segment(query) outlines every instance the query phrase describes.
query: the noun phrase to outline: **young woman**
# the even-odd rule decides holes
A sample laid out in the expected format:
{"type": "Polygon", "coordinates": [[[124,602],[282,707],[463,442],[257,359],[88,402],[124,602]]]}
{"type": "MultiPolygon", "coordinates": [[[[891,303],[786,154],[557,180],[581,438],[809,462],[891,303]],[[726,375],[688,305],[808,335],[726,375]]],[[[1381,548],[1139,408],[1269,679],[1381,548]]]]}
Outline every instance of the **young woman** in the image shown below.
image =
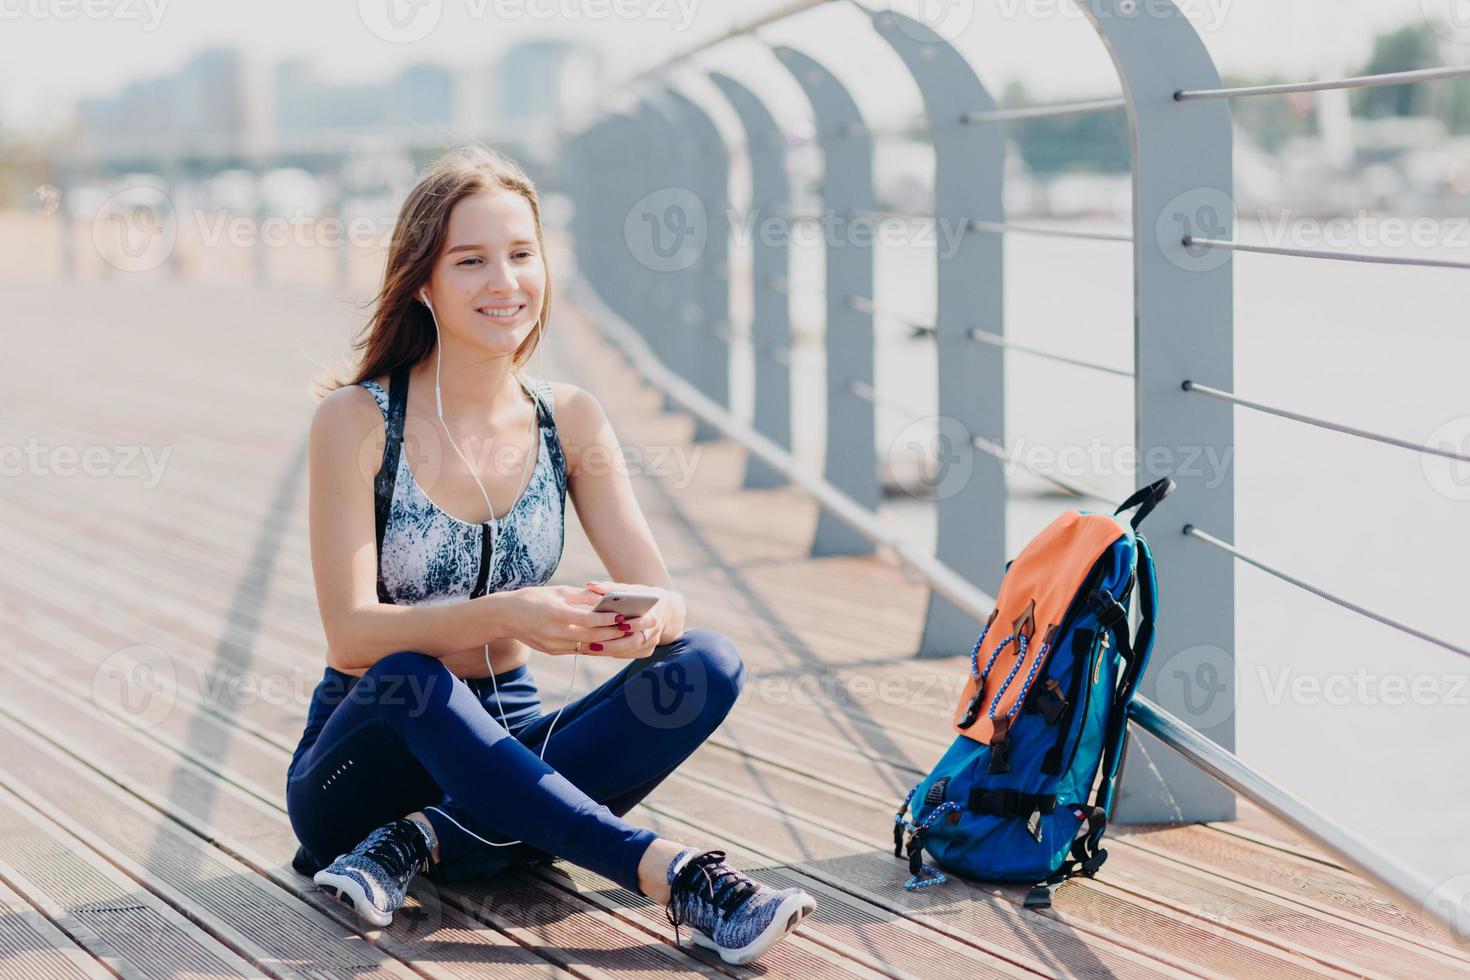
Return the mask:
{"type": "Polygon", "coordinates": [[[329,377],[310,429],[310,547],[329,664],[311,700],[306,727],[288,770],[287,809],[301,846],[293,865],[376,926],[388,925],[416,873],[444,882],[489,875],[509,865],[565,858],[665,905],[669,921],[732,963],[748,962],[786,934],[816,906],[806,892],[766,887],[727,865],[722,851],[690,848],[621,819],[712,733],[738,696],[745,669],[730,639],[709,629],[686,629],[687,604],[671,579],[620,461],[620,445],[597,399],[577,386],[522,375],[547,326],[551,292],[535,188],[518,166],[497,153],[473,146],[442,156],[411,191],[398,214],[376,307],[354,349],[363,354],[350,384],[329,377]],[[553,715],[543,714],[528,664],[533,653],[627,659],[621,673],[553,715]],[[567,490],[589,539],[610,576],[582,587],[546,585],[562,557],[567,490]],[[634,618],[592,609],[608,591],[653,594],[657,604],[634,618]]]}

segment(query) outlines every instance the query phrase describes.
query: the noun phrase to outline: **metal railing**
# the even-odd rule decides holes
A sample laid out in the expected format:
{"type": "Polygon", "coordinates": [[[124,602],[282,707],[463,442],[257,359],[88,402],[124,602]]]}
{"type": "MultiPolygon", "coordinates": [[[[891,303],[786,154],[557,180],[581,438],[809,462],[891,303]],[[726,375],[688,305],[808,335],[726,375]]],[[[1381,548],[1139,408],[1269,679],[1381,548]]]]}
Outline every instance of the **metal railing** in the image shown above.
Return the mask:
{"type": "MultiPolygon", "coordinates": [[[[1381,257],[1249,245],[1233,241],[1230,98],[1428,81],[1470,74],[1460,68],[1284,85],[1225,88],[1196,32],[1180,11],[1161,3],[1139,18],[1134,0],[1080,1],[1118,70],[1123,98],[1018,109],[999,109],[962,55],[925,25],[896,13],[847,4],[865,15],[909,71],[923,100],[936,157],[932,215],[882,210],[873,192],[874,139],[915,135],[913,128],[871,129],[841,81],[818,60],[787,46],[772,49],[811,103],[816,141],[825,157],[821,215],[796,212],[783,163],[786,146],[774,114],[751,89],[723,72],[707,75],[739,118],[751,167],[751,210],[799,221],[835,216],[955,222],[964,228],[955,251],[938,262],[936,313],[931,323],[881,309],[874,301],[872,252],[829,241],[825,258],[826,449],[820,476],[799,465],[791,451],[792,338],[787,243],[752,241],[751,329],[745,337],[730,328],[728,154],[691,149],[720,139],[707,114],[663,76],[673,65],[688,67],[701,51],[828,2],[791,3],[638,74],[636,109],[604,115],[566,139],[566,183],[577,201],[572,231],[577,243],[605,241],[610,230],[637,228],[627,248],[581,247],[575,294],[646,377],[698,420],[697,440],[726,435],[750,450],[745,486],[801,485],[823,505],[811,554],[870,554],[883,545],[933,585],[920,655],[966,651],[993,605],[1007,555],[1003,352],[1014,351],[1132,381],[1137,458],[1188,446],[1224,453],[1234,442],[1234,409],[1253,409],[1344,434],[1464,462],[1467,456],[1269,406],[1233,392],[1232,254],[1240,250],[1350,261],[1385,261],[1381,257]],[[1132,245],[1135,363],[1129,372],[1009,340],[1003,303],[1003,239],[1021,233],[1132,245]],[[938,415],[963,424],[976,455],[973,473],[960,490],[937,501],[937,538],[930,549],[903,540],[879,519],[874,413],[906,410],[882,398],[874,384],[875,320],[897,323],[935,348],[938,415]],[[1008,221],[1003,205],[1005,123],[1015,119],[1126,108],[1132,135],[1132,234],[1084,231],[1008,221]],[[730,345],[738,339],[754,346],[754,416],[749,426],[729,413],[730,345]]],[[[1168,652],[1206,644],[1234,661],[1234,561],[1243,561],[1334,604],[1457,654],[1470,650],[1330,593],[1234,548],[1234,473],[1217,480],[1145,467],[1137,483],[1169,475],[1179,486],[1151,517],[1153,552],[1169,579],[1183,583],[1160,612],[1156,634],[1166,656],[1156,657],[1133,713],[1130,754],[1146,751],[1150,766],[1125,768],[1114,819],[1132,823],[1231,819],[1239,792],[1417,907],[1430,896],[1426,879],[1251,769],[1233,754],[1233,720],[1191,726],[1186,694],[1155,683],[1168,652]],[[1178,753],[1147,753],[1150,739],[1178,753]]],[[[1035,474],[1081,497],[1112,504],[1105,493],[1033,467],[1035,474]]],[[[1461,939],[1467,938],[1454,911],[1430,905],[1424,909],[1461,939]]],[[[1392,264],[1460,269],[1470,263],[1395,257],[1392,264]]],[[[1226,668],[1218,696],[1234,701],[1233,670],[1226,668]]]]}

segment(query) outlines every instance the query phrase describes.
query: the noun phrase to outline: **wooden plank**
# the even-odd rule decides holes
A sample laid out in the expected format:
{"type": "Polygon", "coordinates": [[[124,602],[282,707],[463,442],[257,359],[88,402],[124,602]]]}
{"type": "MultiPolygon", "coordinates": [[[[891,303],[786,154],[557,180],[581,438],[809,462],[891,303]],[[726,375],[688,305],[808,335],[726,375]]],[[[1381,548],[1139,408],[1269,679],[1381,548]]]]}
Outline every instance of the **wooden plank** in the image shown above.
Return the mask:
{"type": "Polygon", "coordinates": [[[8,759],[8,791],[41,812],[127,875],[269,975],[285,977],[304,976],[297,965],[310,964],[310,971],[321,975],[403,977],[416,975],[405,964],[393,960],[278,888],[264,884],[254,872],[226,855],[210,853],[157,814],[145,812],[127,797],[98,779],[89,779],[10,719],[0,719],[0,747],[8,759]]]}
{"type": "Polygon", "coordinates": [[[56,822],[49,811],[39,809],[11,790],[9,780],[0,792],[0,878],[41,906],[53,923],[96,958],[123,977],[172,977],[265,976],[262,970],[105,861],[85,843],[56,822]]]}
{"type": "MultiPolygon", "coordinates": [[[[102,980],[116,975],[18,893],[0,880],[0,979],[21,980],[41,976],[63,980],[102,980]]],[[[11,810],[4,816],[15,817],[11,810]]]]}

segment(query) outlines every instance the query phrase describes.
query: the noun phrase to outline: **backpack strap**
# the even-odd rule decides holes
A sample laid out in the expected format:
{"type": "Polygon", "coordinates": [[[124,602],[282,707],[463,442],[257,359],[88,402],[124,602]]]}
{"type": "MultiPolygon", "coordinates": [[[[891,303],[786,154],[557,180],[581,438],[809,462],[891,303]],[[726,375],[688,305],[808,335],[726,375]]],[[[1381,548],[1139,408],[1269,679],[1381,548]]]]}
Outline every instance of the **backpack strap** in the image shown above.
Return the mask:
{"type": "Polygon", "coordinates": [[[1105,736],[1101,783],[1097,792],[1095,805],[1078,807],[1086,821],[1071,845],[1071,857],[1049,877],[1031,888],[1024,901],[1024,907],[1032,909],[1051,907],[1051,894],[1059,884],[1074,875],[1093,876],[1106,860],[1108,851],[1100,846],[1112,805],[1115,779],[1127,737],[1128,706],[1132,702],[1152,650],[1157,604],[1157,584],[1153,559],[1146,539],[1139,534],[1135,538],[1138,547],[1137,572],[1140,606],[1140,625],[1133,639],[1129,640],[1126,610],[1108,594],[1099,617],[1100,625],[1113,634],[1126,667],[1116,689],[1114,704],[1105,736]]]}
{"type": "Polygon", "coordinates": [[[1126,626],[1115,633],[1120,637],[1120,650],[1128,659],[1115,696],[1115,709],[1110,718],[1105,743],[1102,783],[1096,799],[1105,815],[1110,813],[1116,774],[1127,738],[1128,706],[1133,699],[1152,650],[1157,606],[1157,582],[1151,550],[1145,538],[1139,534],[1135,539],[1139,551],[1137,562],[1140,608],[1140,623],[1133,642],[1124,648],[1121,638],[1127,631],[1126,626]]]}
{"type": "Polygon", "coordinates": [[[1156,506],[1176,488],[1176,484],[1167,476],[1138,490],[1118,506],[1114,513],[1114,517],[1134,507],[1139,508],[1130,521],[1132,528],[1136,531],[1139,525],[1156,506]]]}
{"type": "Polygon", "coordinates": [[[385,446],[383,459],[374,481],[375,509],[375,527],[378,599],[380,603],[393,604],[393,599],[388,595],[382,576],[382,546],[390,514],[404,434],[409,377],[409,366],[404,364],[395,369],[390,375],[387,409],[385,423],[385,446]]]}

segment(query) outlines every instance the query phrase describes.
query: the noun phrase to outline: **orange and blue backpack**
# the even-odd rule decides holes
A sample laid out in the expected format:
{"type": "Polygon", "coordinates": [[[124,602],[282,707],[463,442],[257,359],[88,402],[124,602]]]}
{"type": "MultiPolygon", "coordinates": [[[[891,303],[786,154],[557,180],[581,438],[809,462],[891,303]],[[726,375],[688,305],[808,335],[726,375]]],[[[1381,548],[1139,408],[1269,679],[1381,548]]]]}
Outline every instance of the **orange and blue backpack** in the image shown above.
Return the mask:
{"type": "Polygon", "coordinates": [[[895,857],[907,852],[911,877],[904,887],[913,890],[944,882],[943,870],[986,881],[1035,883],[1024,903],[1029,909],[1050,906],[1052,889],[1073,875],[1094,876],[1108,854],[1100,845],[1111,809],[1115,780],[1126,739],[1128,711],[1152,649],[1157,592],[1152,556],[1138,525],[1176,486],[1166,477],[1134,493],[1111,514],[1072,510],[1062,514],[1032,539],[1006,567],[995,606],[971,653],[969,678],[951,721],[956,738],[931,772],[910,791],[894,820],[895,857]],[[1141,619],[1135,636],[1130,636],[1129,609],[1136,584],[1141,619]],[[1137,512],[1126,523],[1117,516],[1136,506],[1137,512]],[[940,868],[923,863],[925,849],[940,868]]]}

